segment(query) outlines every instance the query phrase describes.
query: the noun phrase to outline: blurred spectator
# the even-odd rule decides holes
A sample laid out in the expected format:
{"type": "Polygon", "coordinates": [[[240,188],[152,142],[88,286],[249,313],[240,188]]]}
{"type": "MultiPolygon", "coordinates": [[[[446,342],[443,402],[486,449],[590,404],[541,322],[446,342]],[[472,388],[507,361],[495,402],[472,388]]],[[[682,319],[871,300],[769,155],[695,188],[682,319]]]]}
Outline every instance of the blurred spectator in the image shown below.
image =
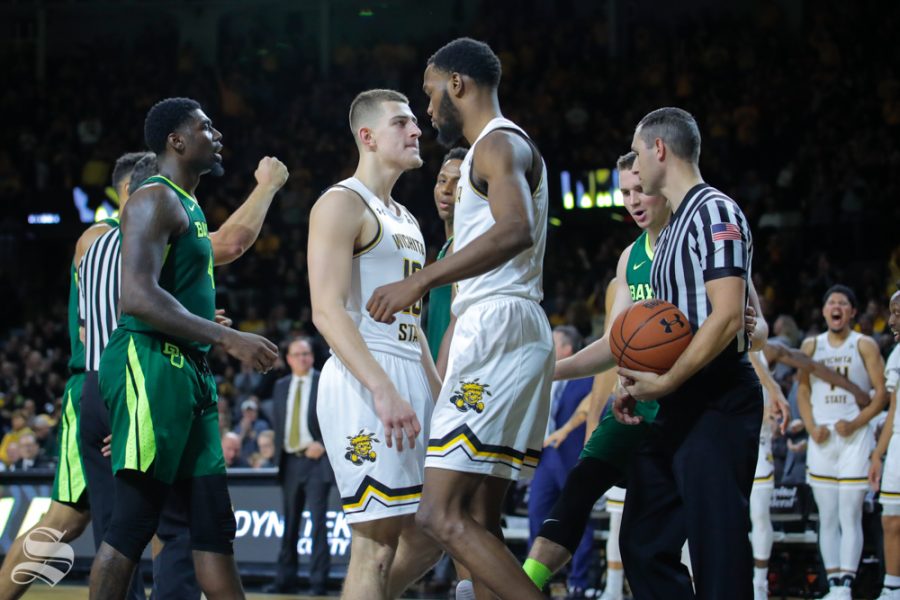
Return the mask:
{"type": "Polygon", "coordinates": [[[232,468],[249,467],[249,463],[241,456],[241,437],[232,432],[227,432],[221,437],[222,449],[226,468],[232,468]]]}
{"type": "Polygon", "coordinates": [[[234,427],[233,431],[237,434],[241,442],[241,450],[242,456],[247,457],[258,451],[257,440],[257,436],[262,432],[270,428],[269,423],[259,415],[259,405],[257,397],[250,397],[242,402],[240,406],[241,410],[241,417],[238,425],[234,427]]]}
{"type": "Polygon", "coordinates": [[[21,436],[18,441],[20,458],[13,465],[12,470],[19,471],[25,471],[37,469],[48,469],[53,467],[53,464],[40,455],[40,448],[33,434],[28,433],[21,436]]]}
{"type": "Polygon", "coordinates": [[[8,465],[13,463],[8,455],[8,448],[10,444],[20,442],[22,437],[26,435],[32,435],[33,431],[28,427],[25,415],[22,410],[17,410],[12,413],[11,422],[11,430],[6,433],[0,441],[0,459],[8,465]]]}
{"type": "Polygon", "coordinates": [[[53,424],[49,416],[41,414],[36,416],[33,422],[32,428],[34,432],[34,436],[40,448],[41,456],[46,459],[55,459],[58,455],[58,449],[57,438],[52,429],[53,424]]]}
{"type": "Polygon", "coordinates": [[[253,465],[256,468],[267,468],[276,466],[274,458],[275,454],[275,443],[274,439],[275,435],[274,430],[268,429],[259,433],[257,439],[257,443],[259,450],[257,454],[257,463],[253,465]]]}

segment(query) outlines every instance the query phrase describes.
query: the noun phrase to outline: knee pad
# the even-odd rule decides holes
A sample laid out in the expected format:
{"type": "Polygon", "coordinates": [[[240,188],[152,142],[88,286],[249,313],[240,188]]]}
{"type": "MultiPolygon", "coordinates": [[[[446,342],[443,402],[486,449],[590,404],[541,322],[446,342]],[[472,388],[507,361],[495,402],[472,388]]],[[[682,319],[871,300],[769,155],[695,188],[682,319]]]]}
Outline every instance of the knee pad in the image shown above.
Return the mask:
{"type": "Polygon", "coordinates": [[[169,486],[145,474],[132,471],[120,471],[115,478],[115,503],[104,541],[134,563],[139,561],[144,549],[151,539],[156,530],[162,503],[167,495],[169,486]]]}
{"type": "Polygon", "coordinates": [[[191,546],[193,550],[229,555],[233,555],[233,543],[236,533],[236,523],[226,481],[225,474],[199,477],[191,479],[190,518],[191,546]]]}

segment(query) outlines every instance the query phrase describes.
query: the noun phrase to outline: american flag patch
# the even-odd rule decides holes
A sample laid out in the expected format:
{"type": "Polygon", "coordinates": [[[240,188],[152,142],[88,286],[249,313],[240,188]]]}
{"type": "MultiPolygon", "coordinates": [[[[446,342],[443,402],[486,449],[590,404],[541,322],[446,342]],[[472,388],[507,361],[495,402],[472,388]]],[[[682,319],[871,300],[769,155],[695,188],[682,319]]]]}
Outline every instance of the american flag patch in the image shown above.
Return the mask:
{"type": "Polygon", "coordinates": [[[728,240],[735,241],[742,241],[742,236],[740,228],[736,225],[732,223],[717,223],[710,226],[713,241],[724,241],[728,240]]]}

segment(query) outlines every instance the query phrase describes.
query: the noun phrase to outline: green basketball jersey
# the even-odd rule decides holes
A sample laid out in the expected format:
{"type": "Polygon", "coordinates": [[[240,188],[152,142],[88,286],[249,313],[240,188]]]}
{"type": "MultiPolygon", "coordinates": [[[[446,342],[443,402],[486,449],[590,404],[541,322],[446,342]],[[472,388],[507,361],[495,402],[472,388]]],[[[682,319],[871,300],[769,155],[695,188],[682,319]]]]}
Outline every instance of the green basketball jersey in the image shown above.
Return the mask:
{"type": "MultiPolygon", "coordinates": [[[[167,178],[157,175],[148,179],[145,183],[160,183],[166,185],[176,193],[190,221],[187,231],[167,245],[159,280],[159,286],[168,292],[191,313],[209,320],[214,320],[215,312],[215,286],[213,272],[213,252],[208,233],[208,226],[203,211],[193,197],[167,178]]],[[[158,332],[153,327],[130,315],[122,315],[118,326],[127,330],[139,332],[158,332]]],[[[176,338],[178,344],[204,352],[209,351],[210,345],[176,338]]]]}
{"type": "MultiPolygon", "coordinates": [[[[437,360],[442,339],[450,321],[451,304],[452,300],[451,285],[445,285],[432,289],[429,295],[429,302],[426,325],[426,335],[433,360],[437,360]]],[[[443,246],[437,256],[437,260],[444,258],[453,240],[452,235],[443,246]]]]}
{"type": "Polygon", "coordinates": [[[640,301],[655,297],[651,285],[651,267],[653,256],[653,249],[650,245],[649,236],[645,230],[634,243],[628,258],[626,278],[632,300],[640,301]]]}
{"type": "Polygon", "coordinates": [[[85,367],[85,347],[80,337],[79,316],[78,300],[79,296],[78,287],[78,273],[73,263],[70,269],[70,285],[68,303],[68,328],[70,339],[70,358],[68,365],[70,371],[75,372],[84,371],[85,367]]]}

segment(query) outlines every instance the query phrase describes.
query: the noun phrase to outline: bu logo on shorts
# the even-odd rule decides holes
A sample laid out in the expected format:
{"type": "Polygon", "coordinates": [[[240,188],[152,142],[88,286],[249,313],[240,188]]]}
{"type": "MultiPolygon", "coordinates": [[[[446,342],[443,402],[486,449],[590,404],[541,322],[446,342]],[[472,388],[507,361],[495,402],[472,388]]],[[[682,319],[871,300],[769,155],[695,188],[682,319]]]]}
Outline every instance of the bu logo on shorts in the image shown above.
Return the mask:
{"type": "Polygon", "coordinates": [[[364,429],[354,436],[347,436],[349,443],[346,449],[345,459],[358,466],[363,464],[364,461],[375,462],[377,455],[372,446],[373,442],[381,442],[376,438],[374,433],[366,433],[364,429]]]}
{"type": "Polygon", "coordinates": [[[465,412],[472,410],[479,414],[483,412],[484,408],[484,395],[491,396],[492,394],[487,389],[490,384],[481,384],[477,378],[470,382],[460,381],[460,390],[455,391],[449,400],[461,412],[465,412]]]}

